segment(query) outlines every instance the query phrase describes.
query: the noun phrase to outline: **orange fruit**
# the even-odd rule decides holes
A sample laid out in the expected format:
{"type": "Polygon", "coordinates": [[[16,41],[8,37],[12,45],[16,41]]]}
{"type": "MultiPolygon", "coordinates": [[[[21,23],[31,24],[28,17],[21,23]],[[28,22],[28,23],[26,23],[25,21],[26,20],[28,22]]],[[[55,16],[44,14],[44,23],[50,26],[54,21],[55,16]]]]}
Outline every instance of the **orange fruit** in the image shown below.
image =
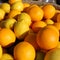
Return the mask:
{"type": "Polygon", "coordinates": [[[9,4],[14,4],[15,2],[20,1],[21,2],[23,0],[9,0],[9,2],[8,0],[9,4]]]}
{"type": "Polygon", "coordinates": [[[45,20],[46,24],[54,24],[54,21],[50,19],[47,19],[45,20]]]}
{"type": "Polygon", "coordinates": [[[58,23],[54,23],[54,25],[59,31],[60,29],[60,22],[56,22],[58,23]]]}
{"type": "Polygon", "coordinates": [[[60,48],[60,40],[59,43],[57,47],[58,48],[60,48]]]}
{"type": "Polygon", "coordinates": [[[20,14],[20,13],[22,13],[17,10],[11,10],[8,15],[7,18],[13,18],[20,14]]]}
{"type": "Polygon", "coordinates": [[[55,15],[56,11],[55,7],[54,6],[50,4],[45,4],[47,5],[44,5],[42,9],[43,9],[44,13],[44,18],[49,19],[47,18],[51,18],[55,15]]]}
{"type": "Polygon", "coordinates": [[[47,25],[44,21],[39,21],[32,23],[32,29],[34,32],[38,32],[39,30],[47,25]]]}
{"type": "Polygon", "coordinates": [[[32,21],[38,21],[42,20],[44,14],[43,11],[39,6],[35,5],[31,5],[28,9],[27,12],[31,17],[32,21]]]}
{"type": "Polygon", "coordinates": [[[5,28],[4,28],[0,30],[0,45],[4,47],[11,44],[15,42],[16,38],[14,32],[12,30],[5,28]]]}
{"type": "Polygon", "coordinates": [[[39,47],[36,41],[36,33],[32,33],[34,32],[30,33],[25,37],[24,41],[28,42],[33,45],[33,46],[37,51],[39,48],[39,47]]]}
{"type": "Polygon", "coordinates": [[[47,52],[45,56],[44,60],[60,60],[60,48],[55,48],[57,49],[53,49],[47,52]]]}
{"type": "Polygon", "coordinates": [[[53,48],[57,47],[59,40],[59,36],[58,31],[56,27],[52,27],[52,28],[48,26],[47,28],[47,26],[43,28],[38,32],[37,36],[37,40],[36,40],[40,48],[47,50],[53,49],[53,48]]]}
{"type": "Polygon", "coordinates": [[[19,60],[34,60],[35,58],[35,50],[33,46],[31,44],[27,42],[21,42],[17,44],[14,49],[14,59],[19,60]]]}
{"type": "Polygon", "coordinates": [[[58,14],[57,17],[57,22],[60,22],[60,14],[58,14]]]}

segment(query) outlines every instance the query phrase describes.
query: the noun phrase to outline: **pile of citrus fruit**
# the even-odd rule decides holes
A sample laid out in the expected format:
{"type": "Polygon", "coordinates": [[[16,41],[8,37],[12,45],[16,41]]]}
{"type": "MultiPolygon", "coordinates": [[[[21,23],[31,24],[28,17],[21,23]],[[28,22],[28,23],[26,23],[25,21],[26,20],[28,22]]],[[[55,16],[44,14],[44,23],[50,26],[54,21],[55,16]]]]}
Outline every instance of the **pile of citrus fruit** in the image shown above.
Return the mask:
{"type": "Polygon", "coordinates": [[[31,4],[31,3],[24,2],[21,0],[8,0],[8,3],[1,3],[0,6],[0,60],[60,60],[60,40],[59,42],[60,38],[60,10],[56,9],[55,6],[51,5],[53,4],[48,3],[43,5],[43,6],[35,4],[31,4]]]}

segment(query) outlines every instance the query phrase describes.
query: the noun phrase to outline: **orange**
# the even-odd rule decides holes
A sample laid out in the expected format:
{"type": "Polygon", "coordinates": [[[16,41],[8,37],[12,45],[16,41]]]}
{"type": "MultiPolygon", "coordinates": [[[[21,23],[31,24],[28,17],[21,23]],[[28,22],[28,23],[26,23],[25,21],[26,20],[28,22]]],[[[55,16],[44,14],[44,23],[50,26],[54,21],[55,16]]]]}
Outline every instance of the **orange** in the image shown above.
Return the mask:
{"type": "Polygon", "coordinates": [[[39,30],[47,25],[44,21],[40,21],[32,23],[32,29],[34,32],[38,32],[39,30]]]}
{"type": "Polygon", "coordinates": [[[54,21],[50,19],[47,19],[45,20],[46,24],[54,24],[54,21]]]}
{"type": "Polygon", "coordinates": [[[38,21],[42,20],[44,13],[42,9],[37,5],[31,5],[28,9],[27,13],[31,16],[32,21],[38,21]]]}
{"type": "Polygon", "coordinates": [[[57,49],[53,49],[47,52],[45,56],[44,60],[60,60],[60,48],[55,48],[57,49]]]}
{"type": "Polygon", "coordinates": [[[60,14],[58,14],[57,17],[57,22],[60,22],[60,14]]]}
{"type": "Polygon", "coordinates": [[[9,0],[9,2],[8,0],[9,4],[14,4],[15,2],[20,1],[21,2],[23,0],[9,0]]]}
{"type": "Polygon", "coordinates": [[[22,13],[17,10],[11,10],[8,15],[7,18],[13,18],[20,14],[20,13],[22,13]]]}
{"type": "Polygon", "coordinates": [[[11,44],[15,42],[16,38],[14,32],[12,30],[5,28],[4,28],[0,30],[0,44],[1,46],[6,47],[6,46],[11,44]]]}
{"type": "Polygon", "coordinates": [[[31,44],[27,42],[21,42],[17,44],[14,49],[14,59],[19,60],[34,60],[35,58],[35,50],[33,46],[31,44]]]}
{"type": "Polygon", "coordinates": [[[58,31],[56,27],[52,27],[52,28],[48,26],[47,28],[47,26],[43,28],[38,32],[37,36],[37,40],[36,40],[40,48],[47,50],[53,49],[53,48],[57,47],[57,46],[59,42],[59,35],[57,31],[58,31]]]}
{"type": "Polygon", "coordinates": [[[60,48],[60,40],[59,43],[57,47],[58,48],[60,48]]]}
{"type": "Polygon", "coordinates": [[[48,19],[46,18],[51,18],[55,15],[56,11],[55,7],[54,6],[50,4],[47,4],[43,6],[44,16],[44,18],[48,19]]]}
{"type": "Polygon", "coordinates": [[[39,48],[39,47],[36,41],[36,33],[32,33],[34,32],[30,33],[25,37],[24,41],[28,42],[33,45],[33,46],[37,51],[39,48]]]}
{"type": "Polygon", "coordinates": [[[54,25],[59,31],[60,29],[60,22],[56,22],[58,23],[54,23],[54,25]]]}

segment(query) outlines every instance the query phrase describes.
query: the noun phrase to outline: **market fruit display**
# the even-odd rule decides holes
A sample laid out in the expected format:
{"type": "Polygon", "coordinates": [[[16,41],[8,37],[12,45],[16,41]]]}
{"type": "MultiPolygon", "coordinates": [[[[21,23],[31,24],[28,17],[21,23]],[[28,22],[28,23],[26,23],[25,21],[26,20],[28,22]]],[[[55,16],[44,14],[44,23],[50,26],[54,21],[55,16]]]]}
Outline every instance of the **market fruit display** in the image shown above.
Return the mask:
{"type": "Polygon", "coordinates": [[[42,1],[41,4],[36,2],[26,2],[28,1],[24,2],[23,0],[8,0],[8,2],[2,3],[0,5],[0,60],[60,60],[60,12],[59,8],[55,8],[57,7],[53,4],[49,3],[45,3],[45,5],[42,1]]]}

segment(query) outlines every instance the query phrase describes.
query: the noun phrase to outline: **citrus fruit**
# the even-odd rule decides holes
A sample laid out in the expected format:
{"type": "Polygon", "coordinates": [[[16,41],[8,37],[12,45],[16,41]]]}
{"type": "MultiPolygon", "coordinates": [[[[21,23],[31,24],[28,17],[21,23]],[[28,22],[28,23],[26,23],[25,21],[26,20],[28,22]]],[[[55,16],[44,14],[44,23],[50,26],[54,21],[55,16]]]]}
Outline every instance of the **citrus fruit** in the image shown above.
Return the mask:
{"type": "Polygon", "coordinates": [[[20,21],[24,20],[27,25],[30,26],[32,22],[31,21],[31,17],[26,13],[21,13],[18,17],[18,21],[20,21]]]}
{"type": "Polygon", "coordinates": [[[7,3],[3,3],[2,2],[1,7],[6,13],[9,13],[10,11],[10,5],[7,3]]]}
{"type": "Polygon", "coordinates": [[[0,8],[0,22],[3,18],[4,20],[5,12],[4,10],[0,8]]]}
{"type": "Polygon", "coordinates": [[[6,18],[13,18],[20,14],[21,12],[17,10],[11,10],[7,16],[6,18]]]}
{"type": "Polygon", "coordinates": [[[59,33],[58,35],[59,32],[55,26],[54,28],[48,27],[47,26],[43,28],[38,32],[37,37],[37,42],[40,48],[47,50],[53,49],[53,48],[57,47],[57,46],[59,42],[59,33]]]}
{"type": "Polygon", "coordinates": [[[21,42],[17,44],[14,49],[14,58],[17,60],[34,60],[35,58],[35,49],[34,48],[30,43],[26,42],[21,42]]]}
{"type": "Polygon", "coordinates": [[[1,58],[1,60],[15,60],[13,58],[10,54],[6,53],[4,53],[1,58]]]}
{"type": "Polygon", "coordinates": [[[26,36],[28,31],[29,31],[29,26],[24,22],[26,21],[22,21],[20,22],[16,22],[14,25],[14,32],[16,36],[18,39],[22,39],[26,36]]]}
{"type": "Polygon", "coordinates": [[[60,22],[60,14],[58,14],[57,17],[57,22],[60,22]]]}
{"type": "Polygon", "coordinates": [[[36,41],[36,33],[32,33],[34,32],[30,33],[24,38],[24,41],[28,42],[33,45],[33,46],[37,51],[39,48],[39,47],[36,41]]]}
{"type": "Polygon", "coordinates": [[[18,1],[22,2],[22,0],[10,0],[8,1],[10,5],[11,3],[11,5],[18,1]]]}
{"type": "Polygon", "coordinates": [[[14,32],[10,29],[4,28],[0,30],[0,45],[4,47],[5,47],[15,42],[16,38],[14,32]]]}
{"type": "Polygon", "coordinates": [[[60,48],[55,48],[57,49],[53,49],[49,51],[48,51],[44,59],[45,60],[60,60],[60,48]]]}
{"type": "Polygon", "coordinates": [[[1,44],[0,47],[0,59],[2,57],[3,51],[1,44]]]}
{"type": "Polygon", "coordinates": [[[60,40],[59,43],[57,47],[58,48],[60,48],[60,40]]]}
{"type": "Polygon", "coordinates": [[[18,1],[19,2],[14,3],[11,7],[11,9],[14,9],[19,11],[23,11],[24,8],[23,3],[18,1]]]}
{"type": "Polygon", "coordinates": [[[29,7],[27,12],[31,17],[32,21],[38,21],[42,20],[44,13],[42,9],[37,5],[33,5],[29,7]]]}
{"type": "Polygon", "coordinates": [[[46,19],[45,22],[48,24],[54,24],[54,21],[50,19],[46,19]]]}
{"type": "Polygon", "coordinates": [[[44,5],[42,9],[43,9],[44,13],[44,18],[49,19],[47,18],[51,18],[55,15],[56,11],[55,7],[54,6],[50,4],[45,4],[47,5],[44,5]]]}
{"type": "Polygon", "coordinates": [[[32,29],[34,32],[38,32],[39,30],[47,25],[44,21],[39,21],[32,23],[32,29]]]}

